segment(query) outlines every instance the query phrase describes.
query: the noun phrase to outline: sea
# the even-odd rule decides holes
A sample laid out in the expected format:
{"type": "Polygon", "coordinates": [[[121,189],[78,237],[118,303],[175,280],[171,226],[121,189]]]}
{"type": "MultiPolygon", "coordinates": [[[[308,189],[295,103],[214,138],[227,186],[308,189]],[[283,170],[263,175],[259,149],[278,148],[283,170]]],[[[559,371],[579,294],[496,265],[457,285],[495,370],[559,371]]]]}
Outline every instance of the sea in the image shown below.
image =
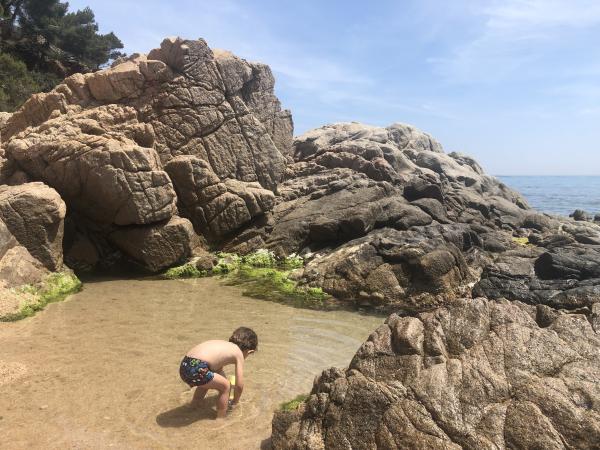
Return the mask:
{"type": "Polygon", "coordinates": [[[567,216],[577,209],[585,210],[593,216],[600,213],[600,176],[496,176],[506,185],[522,194],[526,199],[530,206],[542,212],[567,216]]]}

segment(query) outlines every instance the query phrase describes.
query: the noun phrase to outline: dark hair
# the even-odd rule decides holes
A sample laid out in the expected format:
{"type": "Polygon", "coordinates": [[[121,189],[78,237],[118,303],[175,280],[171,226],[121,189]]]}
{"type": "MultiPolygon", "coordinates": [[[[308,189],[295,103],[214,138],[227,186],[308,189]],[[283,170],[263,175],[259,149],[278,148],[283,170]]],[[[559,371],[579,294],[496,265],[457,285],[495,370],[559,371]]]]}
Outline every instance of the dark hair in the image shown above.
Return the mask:
{"type": "Polygon", "coordinates": [[[258,345],[258,338],[256,334],[252,329],[245,327],[238,327],[233,333],[229,339],[229,341],[237,345],[243,351],[252,350],[256,350],[258,345]]]}

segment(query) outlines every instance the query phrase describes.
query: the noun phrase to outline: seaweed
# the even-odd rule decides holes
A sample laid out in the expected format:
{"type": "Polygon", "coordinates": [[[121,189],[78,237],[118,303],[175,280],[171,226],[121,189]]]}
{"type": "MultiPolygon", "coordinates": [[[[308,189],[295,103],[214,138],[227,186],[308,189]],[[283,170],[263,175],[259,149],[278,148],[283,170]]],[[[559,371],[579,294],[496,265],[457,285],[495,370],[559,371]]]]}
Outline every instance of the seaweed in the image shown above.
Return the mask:
{"type": "Polygon", "coordinates": [[[301,403],[302,404],[308,398],[308,394],[300,394],[293,399],[289,401],[281,403],[279,407],[279,410],[284,411],[293,411],[297,410],[301,403]]]}
{"type": "Polygon", "coordinates": [[[320,288],[304,286],[300,286],[297,282],[289,278],[290,271],[272,268],[259,268],[242,265],[235,272],[231,272],[226,278],[227,283],[231,285],[242,285],[244,289],[243,294],[250,297],[273,301],[280,303],[291,304],[295,306],[316,309],[323,309],[327,307],[327,300],[332,298],[320,288]]]}
{"type": "Polygon", "coordinates": [[[523,246],[531,245],[530,244],[528,237],[512,237],[512,241],[518,245],[523,246]]]}
{"type": "Polygon", "coordinates": [[[83,285],[79,279],[73,273],[61,272],[50,274],[40,285],[26,285],[18,289],[18,292],[28,295],[33,299],[23,305],[18,312],[8,314],[0,318],[0,321],[16,321],[33,315],[44,308],[49,303],[61,301],[70,295],[80,291],[83,285]]]}
{"type": "Polygon", "coordinates": [[[229,285],[241,285],[244,289],[243,294],[251,297],[315,309],[325,309],[331,297],[318,287],[301,286],[298,282],[290,278],[291,271],[304,266],[304,259],[295,253],[283,258],[277,258],[273,252],[265,249],[260,249],[252,253],[242,256],[232,253],[221,252],[216,254],[219,262],[209,271],[201,271],[191,262],[180,266],[174,267],[166,271],[163,275],[167,279],[196,278],[214,275],[219,276],[229,285]]]}
{"type": "Polygon", "coordinates": [[[164,273],[164,277],[168,279],[200,278],[207,276],[209,272],[202,270],[198,269],[194,264],[190,263],[185,264],[180,266],[173,267],[169,269],[164,273]]]}

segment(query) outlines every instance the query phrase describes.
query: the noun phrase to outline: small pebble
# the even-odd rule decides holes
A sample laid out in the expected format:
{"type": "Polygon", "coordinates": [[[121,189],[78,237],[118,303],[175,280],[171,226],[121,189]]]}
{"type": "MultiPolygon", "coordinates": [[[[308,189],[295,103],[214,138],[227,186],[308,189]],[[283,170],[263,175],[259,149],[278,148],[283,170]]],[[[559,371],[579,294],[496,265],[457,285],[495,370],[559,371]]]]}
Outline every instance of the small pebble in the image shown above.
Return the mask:
{"type": "Polygon", "coordinates": [[[39,407],[40,410],[44,410],[48,409],[48,405],[43,405],[39,407]]]}
{"type": "Polygon", "coordinates": [[[108,416],[107,416],[102,417],[106,420],[109,420],[112,419],[108,416]]]}

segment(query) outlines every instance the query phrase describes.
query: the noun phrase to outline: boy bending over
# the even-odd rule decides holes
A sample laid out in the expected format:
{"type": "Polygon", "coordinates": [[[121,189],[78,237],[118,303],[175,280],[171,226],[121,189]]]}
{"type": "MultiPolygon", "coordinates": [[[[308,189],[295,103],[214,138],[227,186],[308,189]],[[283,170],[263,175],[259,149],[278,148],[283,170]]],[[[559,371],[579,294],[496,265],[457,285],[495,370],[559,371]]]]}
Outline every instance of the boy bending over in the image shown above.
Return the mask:
{"type": "Polygon", "coordinates": [[[232,406],[238,405],[244,387],[243,368],[245,358],[256,351],[258,344],[257,334],[252,329],[245,327],[238,327],[233,333],[228,342],[221,340],[211,340],[200,343],[191,349],[182,360],[180,367],[180,377],[191,387],[197,387],[192,401],[192,405],[198,405],[209,389],[216,389],[220,392],[217,404],[217,418],[224,418],[227,411],[230,388],[230,384],[223,371],[223,367],[235,363],[235,388],[232,406]]]}

